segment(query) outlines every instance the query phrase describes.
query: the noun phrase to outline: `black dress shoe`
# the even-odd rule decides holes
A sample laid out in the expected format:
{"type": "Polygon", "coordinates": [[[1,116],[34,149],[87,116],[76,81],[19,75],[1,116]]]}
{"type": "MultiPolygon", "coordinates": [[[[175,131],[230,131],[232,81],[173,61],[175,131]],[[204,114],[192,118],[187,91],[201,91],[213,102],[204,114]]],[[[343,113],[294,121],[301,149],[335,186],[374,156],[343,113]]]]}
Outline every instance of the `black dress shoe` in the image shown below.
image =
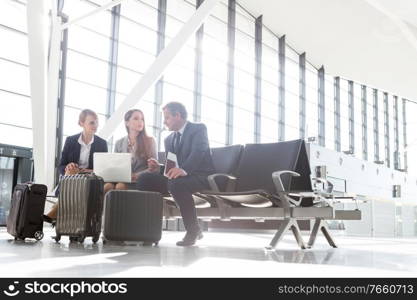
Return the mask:
{"type": "Polygon", "coordinates": [[[43,215],[43,221],[49,223],[53,224],[51,223],[56,222],[56,219],[54,219],[46,215],[43,215]]]}
{"type": "Polygon", "coordinates": [[[54,219],[46,215],[43,215],[43,221],[51,224],[53,226],[51,227],[55,227],[56,223],[56,219],[54,219]]]}
{"type": "Polygon", "coordinates": [[[203,238],[203,235],[201,231],[200,231],[196,233],[189,233],[188,231],[182,241],[178,241],[176,244],[177,246],[181,246],[185,247],[194,245],[195,244],[197,240],[199,240],[203,238]]]}

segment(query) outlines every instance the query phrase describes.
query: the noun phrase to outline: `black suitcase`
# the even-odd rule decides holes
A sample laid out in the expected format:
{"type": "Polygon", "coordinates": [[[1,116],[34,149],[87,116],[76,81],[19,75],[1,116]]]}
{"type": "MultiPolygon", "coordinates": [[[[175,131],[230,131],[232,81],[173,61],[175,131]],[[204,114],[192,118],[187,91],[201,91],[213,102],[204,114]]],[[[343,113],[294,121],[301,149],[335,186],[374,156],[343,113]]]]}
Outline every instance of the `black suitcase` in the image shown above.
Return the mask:
{"type": "Polygon", "coordinates": [[[113,190],[106,193],[104,219],[103,244],[109,241],[133,241],[144,242],[147,244],[154,243],[156,246],[161,238],[162,230],[162,221],[163,201],[161,193],[130,190],[121,191],[113,190]]]}
{"type": "Polygon", "coordinates": [[[101,231],[101,223],[103,207],[103,193],[104,183],[102,178],[92,174],[78,174],[65,176],[61,179],[60,186],[60,191],[58,199],[58,210],[56,228],[56,236],[53,238],[58,242],[62,235],[68,235],[72,241],[84,242],[85,238],[91,236],[94,244],[98,241],[101,231]]]}
{"type": "Polygon", "coordinates": [[[7,220],[7,232],[12,235],[17,239],[34,238],[37,240],[41,240],[44,236],[43,231],[43,216],[45,205],[47,190],[47,186],[39,184],[23,183],[25,184],[17,184],[14,189],[12,198],[10,211],[7,220]]]}

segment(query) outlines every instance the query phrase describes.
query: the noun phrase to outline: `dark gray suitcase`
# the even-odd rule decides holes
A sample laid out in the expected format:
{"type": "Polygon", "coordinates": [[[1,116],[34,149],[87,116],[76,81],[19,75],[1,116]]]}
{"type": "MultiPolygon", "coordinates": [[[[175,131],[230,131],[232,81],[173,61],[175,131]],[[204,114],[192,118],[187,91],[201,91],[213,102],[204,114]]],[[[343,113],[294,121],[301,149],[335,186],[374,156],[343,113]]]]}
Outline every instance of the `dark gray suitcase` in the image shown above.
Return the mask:
{"type": "Polygon", "coordinates": [[[47,191],[46,185],[25,183],[23,184],[17,184],[13,192],[10,211],[7,220],[7,232],[12,235],[17,239],[34,238],[37,240],[41,240],[44,236],[43,231],[43,216],[47,191]]]}
{"type": "Polygon", "coordinates": [[[163,202],[161,193],[130,190],[122,191],[118,191],[112,190],[106,194],[105,204],[104,221],[103,242],[110,241],[138,241],[148,243],[154,243],[156,246],[161,238],[162,230],[162,218],[163,202]]]}
{"type": "Polygon", "coordinates": [[[58,199],[58,209],[55,240],[58,242],[62,235],[68,235],[71,240],[76,240],[82,243],[86,237],[91,236],[94,244],[98,241],[101,233],[101,223],[103,207],[103,193],[104,183],[102,178],[92,174],[78,174],[63,177],[60,182],[60,191],[58,199]]]}

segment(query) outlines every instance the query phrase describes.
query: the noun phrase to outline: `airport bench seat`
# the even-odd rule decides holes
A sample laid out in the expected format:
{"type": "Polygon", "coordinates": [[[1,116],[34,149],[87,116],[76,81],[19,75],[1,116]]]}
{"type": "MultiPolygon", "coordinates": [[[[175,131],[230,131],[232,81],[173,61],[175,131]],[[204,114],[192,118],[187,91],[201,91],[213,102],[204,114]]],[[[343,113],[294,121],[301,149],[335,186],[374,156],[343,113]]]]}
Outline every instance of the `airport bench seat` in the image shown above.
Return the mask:
{"type": "MultiPolygon", "coordinates": [[[[341,195],[336,196],[330,192],[318,192],[313,190],[310,177],[311,173],[304,141],[297,140],[287,142],[260,144],[237,145],[213,149],[213,162],[218,173],[208,176],[210,190],[199,192],[194,195],[198,218],[206,220],[217,219],[224,221],[236,219],[273,220],[282,220],[280,225],[268,248],[273,250],[288,230],[292,231],[299,246],[303,249],[312,247],[320,230],[331,246],[337,247],[328,230],[325,220],[361,220],[361,214],[360,210],[335,210],[328,200],[343,199],[355,199],[352,195],[345,196],[341,195]],[[303,241],[297,220],[315,220],[308,244],[303,241]]],[[[167,219],[177,218],[181,216],[180,212],[171,198],[164,207],[164,214],[167,219]]]]}

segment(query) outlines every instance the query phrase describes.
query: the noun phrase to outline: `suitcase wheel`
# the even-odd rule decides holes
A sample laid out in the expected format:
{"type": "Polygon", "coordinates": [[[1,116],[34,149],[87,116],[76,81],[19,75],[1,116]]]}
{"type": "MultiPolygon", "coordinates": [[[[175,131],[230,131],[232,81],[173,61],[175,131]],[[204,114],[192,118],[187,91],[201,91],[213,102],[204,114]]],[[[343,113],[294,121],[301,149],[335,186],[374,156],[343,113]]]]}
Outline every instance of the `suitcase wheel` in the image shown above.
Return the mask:
{"type": "Polygon", "coordinates": [[[93,243],[96,244],[99,239],[99,236],[94,236],[92,239],[93,243]]]}
{"type": "Polygon", "coordinates": [[[78,241],[79,243],[83,243],[85,239],[85,236],[80,236],[79,238],[78,236],[78,241]]]}
{"type": "Polygon", "coordinates": [[[56,242],[59,242],[61,238],[61,235],[57,234],[55,237],[52,238],[54,238],[56,242]]]}
{"type": "Polygon", "coordinates": [[[37,241],[41,240],[44,236],[44,233],[41,231],[37,231],[36,233],[35,231],[34,237],[37,241]]]}
{"type": "Polygon", "coordinates": [[[153,245],[157,246],[159,242],[157,241],[146,241],[141,245],[146,246],[153,246],[153,245]]]}

